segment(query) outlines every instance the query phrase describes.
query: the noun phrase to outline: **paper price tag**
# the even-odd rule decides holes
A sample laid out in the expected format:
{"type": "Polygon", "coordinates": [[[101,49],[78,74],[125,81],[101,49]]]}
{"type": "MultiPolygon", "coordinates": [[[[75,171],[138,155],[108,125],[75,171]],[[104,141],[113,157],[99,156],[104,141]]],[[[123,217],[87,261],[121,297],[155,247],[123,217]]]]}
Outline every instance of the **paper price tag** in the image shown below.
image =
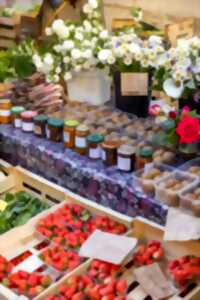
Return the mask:
{"type": "Polygon", "coordinates": [[[12,272],[14,273],[20,270],[21,270],[31,273],[35,271],[39,268],[44,265],[43,261],[36,255],[33,255],[31,256],[26,259],[21,263],[14,268],[12,272]]]}
{"type": "Polygon", "coordinates": [[[129,237],[112,234],[100,231],[101,230],[95,230],[95,231],[86,241],[82,246],[79,252],[79,255],[84,257],[88,257],[105,261],[110,263],[117,264],[117,265],[122,263],[134,249],[136,247],[137,243],[137,239],[129,237]]]}
{"type": "Polygon", "coordinates": [[[146,73],[121,73],[121,92],[122,96],[147,96],[148,94],[148,74],[146,73]]]}
{"type": "Polygon", "coordinates": [[[6,208],[8,204],[6,201],[0,199],[0,212],[3,212],[6,208]]]}

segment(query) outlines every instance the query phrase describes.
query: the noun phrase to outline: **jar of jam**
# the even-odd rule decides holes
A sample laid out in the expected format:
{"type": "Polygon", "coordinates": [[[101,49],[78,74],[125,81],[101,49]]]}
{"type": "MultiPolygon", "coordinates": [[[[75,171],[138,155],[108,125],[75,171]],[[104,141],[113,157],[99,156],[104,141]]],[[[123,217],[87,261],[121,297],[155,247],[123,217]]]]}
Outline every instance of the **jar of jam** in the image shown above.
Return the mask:
{"type": "Polygon", "coordinates": [[[149,147],[145,147],[140,149],[137,157],[136,158],[136,167],[137,169],[141,169],[144,168],[145,164],[151,163],[153,160],[153,149],[149,147]]]}
{"type": "Polygon", "coordinates": [[[0,100],[0,123],[5,124],[10,123],[11,121],[11,112],[12,104],[10,100],[8,99],[4,99],[0,100]]]}
{"type": "Polygon", "coordinates": [[[80,125],[76,128],[75,141],[75,151],[82,155],[86,155],[87,153],[87,138],[89,134],[89,127],[85,125],[80,125]]]}
{"type": "Polygon", "coordinates": [[[22,122],[21,113],[25,111],[25,108],[21,106],[14,106],[13,108],[12,106],[11,112],[12,122],[14,127],[17,128],[21,128],[22,126],[22,122]]]}
{"type": "Polygon", "coordinates": [[[63,133],[64,144],[66,148],[74,148],[75,144],[75,139],[76,129],[79,125],[80,124],[79,121],[75,120],[66,120],[64,124],[64,135],[63,133]]]}
{"type": "Polygon", "coordinates": [[[22,130],[25,132],[33,132],[34,128],[34,123],[33,119],[37,114],[37,112],[35,111],[25,111],[21,113],[22,123],[22,130]]]}
{"type": "Polygon", "coordinates": [[[62,141],[63,133],[63,127],[64,123],[63,120],[54,118],[50,118],[49,120],[48,118],[48,123],[47,136],[49,140],[56,142],[60,142],[62,141]]]}
{"type": "Polygon", "coordinates": [[[117,150],[119,146],[119,143],[115,141],[105,141],[101,144],[102,150],[102,159],[105,164],[105,165],[110,166],[116,165],[117,161],[117,150]]]}
{"type": "Polygon", "coordinates": [[[117,160],[117,166],[119,170],[127,172],[131,172],[134,170],[135,166],[135,149],[133,146],[127,145],[124,145],[120,146],[117,152],[118,153],[117,160]]]}
{"type": "Polygon", "coordinates": [[[48,130],[46,130],[48,118],[48,116],[44,115],[40,114],[42,115],[37,115],[39,116],[34,117],[34,131],[35,135],[39,136],[40,137],[45,138],[46,136],[46,131],[48,130]]]}
{"type": "Polygon", "coordinates": [[[102,143],[104,139],[103,135],[99,134],[90,134],[87,139],[88,143],[88,154],[89,158],[94,159],[100,159],[102,157],[102,153],[101,144],[102,143]]]}

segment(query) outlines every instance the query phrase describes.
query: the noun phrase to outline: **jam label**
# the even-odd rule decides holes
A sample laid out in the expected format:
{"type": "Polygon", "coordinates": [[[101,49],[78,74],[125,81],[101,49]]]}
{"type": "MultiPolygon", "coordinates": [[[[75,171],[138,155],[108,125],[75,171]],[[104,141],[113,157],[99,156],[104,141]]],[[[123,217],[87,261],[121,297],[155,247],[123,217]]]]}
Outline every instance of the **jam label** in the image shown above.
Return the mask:
{"type": "Polygon", "coordinates": [[[34,127],[34,133],[37,135],[41,135],[42,133],[41,127],[36,125],[34,127]]]}
{"type": "Polygon", "coordinates": [[[11,114],[10,110],[0,110],[0,116],[5,116],[6,117],[11,115],[11,114]]]}
{"type": "Polygon", "coordinates": [[[106,154],[105,150],[102,149],[101,157],[104,162],[106,159],[106,154]]]}
{"type": "Polygon", "coordinates": [[[118,169],[122,170],[123,171],[130,171],[131,169],[131,160],[130,158],[126,158],[118,157],[118,169]]]}
{"type": "Polygon", "coordinates": [[[87,142],[85,137],[76,137],[75,140],[75,146],[78,148],[86,148],[87,146],[87,142]]]}
{"type": "Polygon", "coordinates": [[[34,127],[34,124],[31,122],[22,122],[22,127],[23,131],[28,132],[29,132],[33,131],[34,127]]]}
{"type": "Polygon", "coordinates": [[[50,133],[47,125],[46,128],[46,135],[49,140],[50,137],[50,133]]]}
{"type": "Polygon", "coordinates": [[[144,173],[148,173],[153,167],[153,163],[147,163],[146,165],[145,163],[144,169],[144,173]]]}
{"type": "Polygon", "coordinates": [[[22,120],[20,119],[16,119],[15,118],[14,123],[15,128],[21,128],[22,126],[22,120]]]}
{"type": "Polygon", "coordinates": [[[96,148],[90,148],[89,151],[89,157],[95,159],[101,158],[101,148],[99,146],[96,148]]]}
{"type": "Polygon", "coordinates": [[[70,137],[69,133],[65,132],[63,134],[63,139],[65,143],[69,143],[70,139],[70,137]]]}

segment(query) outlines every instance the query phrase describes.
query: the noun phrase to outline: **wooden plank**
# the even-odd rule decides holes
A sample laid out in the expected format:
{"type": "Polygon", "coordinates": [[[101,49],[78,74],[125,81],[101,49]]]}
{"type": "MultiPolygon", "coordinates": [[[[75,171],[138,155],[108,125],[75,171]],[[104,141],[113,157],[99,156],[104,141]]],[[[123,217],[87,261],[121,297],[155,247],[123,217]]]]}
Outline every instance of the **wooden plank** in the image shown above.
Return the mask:
{"type": "Polygon", "coordinates": [[[15,39],[17,35],[16,31],[14,30],[16,29],[11,29],[1,28],[0,26],[0,37],[10,38],[11,39],[15,39]]]}
{"type": "Polygon", "coordinates": [[[12,47],[14,45],[14,41],[12,40],[7,39],[3,38],[0,38],[0,48],[6,49],[12,47]]]}
{"type": "Polygon", "coordinates": [[[172,46],[176,46],[177,42],[178,39],[183,38],[190,38],[194,36],[195,32],[195,23],[194,19],[189,19],[187,20],[182,22],[174,23],[176,24],[171,24],[166,26],[166,35],[170,42],[172,46]]]}
{"type": "Polygon", "coordinates": [[[0,25],[11,26],[9,27],[14,27],[16,23],[16,19],[12,17],[0,17],[0,25]]]}
{"type": "Polygon", "coordinates": [[[122,29],[124,27],[134,27],[135,25],[135,23],[133,19],[128,19],[130,18],[124,19],[116,18],[112,20],[112,28],[113,30],[122,29]]]}

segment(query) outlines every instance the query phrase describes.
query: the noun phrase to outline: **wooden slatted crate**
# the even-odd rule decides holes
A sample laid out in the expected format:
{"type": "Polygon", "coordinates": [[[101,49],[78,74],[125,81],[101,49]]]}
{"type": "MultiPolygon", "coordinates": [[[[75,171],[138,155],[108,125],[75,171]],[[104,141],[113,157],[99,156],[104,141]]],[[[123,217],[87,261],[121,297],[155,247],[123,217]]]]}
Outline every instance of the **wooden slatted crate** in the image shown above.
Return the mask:
{"type": "Polygon", "coordinates": [[[170,43],[172,46],[176,46],[177,42],[178,39],[183,38],[192,38],[195,34],[195,20],[192,18],[188,18],[190,19],[186,20],[172,24],[167,25],[165,31],[166,29],[166,36],[170,42],[170,43]]]}
{"type": "MultiPolygon", "coordinates": [[[[166,253],[167,259],[173,259],[180,256],[185,255],[194,255],[199,256],[200,252],[200,241],[188,242],[164,242],[163,239],[164,232],[164,228],[154,223],[142,218],[136,218],[133,223],[133,231],[128,235],[138,238],[139,242],[146,242],[152,240],[156,240],[161,241],[166,253]]],[[[139,284],[135,284],[135,280],[133,272],[134,266],[129,262],[121,268],[118,275],[122,278],[126,279],[129,286],[128,291],[127,300],[141,300],[152,299],[145,292],[139,284]]],[[[73,275],[80,275],[86,273],[92,261],[93,260],[88,260],[85,264],[80,267],[64,277],[58,282],[53,285],[36,298],[36,300],[44,300],[47,296],[55,294],[58,292],[60,286],[66,282],[73,275]]],[[[181,290],[175,295],[164,300],[200,300],[200,285],[194,283],[189,286],[185,289],[181,290]]]]}
{"type": "Polygon", "coordinates": [[[0,49],[6,49],[12,47],[12,46],[17,40],[19,34],[20,22],[20,16],[15,16],[11,17],[0,17],[0,49]]]}

